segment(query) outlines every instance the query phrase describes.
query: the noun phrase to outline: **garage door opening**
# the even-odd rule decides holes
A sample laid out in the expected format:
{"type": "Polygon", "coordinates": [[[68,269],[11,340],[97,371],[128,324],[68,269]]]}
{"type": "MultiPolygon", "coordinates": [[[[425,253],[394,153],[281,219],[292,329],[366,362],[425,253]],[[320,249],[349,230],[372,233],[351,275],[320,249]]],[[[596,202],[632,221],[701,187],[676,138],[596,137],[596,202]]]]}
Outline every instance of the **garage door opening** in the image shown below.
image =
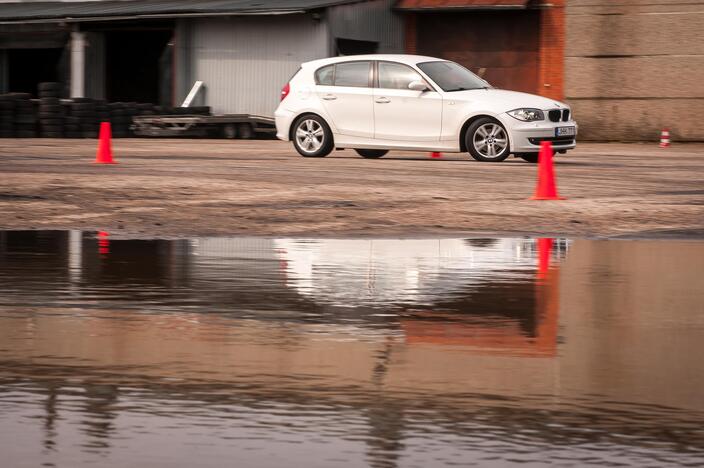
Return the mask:
{"type": "MultiPolygon", "coordinates": [[[[38,84],[42,82],[58,82],[67,83],[68,73],[68,57],[65,48],[48,48],[46,49],[11,49],[7,50],[8,70],[8,90],[14,92],[25,92],[37,97],[38,84]]],[[[68,90],[64,89],[62,96],[66,96],[68,90]]]]}
{"type": "Polygon", "coordinates": [[[140,102],[167,105],[171,104],[172,69],[172,30],[143,30],[141,31],[111,31],[105,33],[106,45],[106,97],[109,101],[140,102]]]}
{"type": "Polygon", "coordinates": [[[500,88],[533,93],[538,89],[540,12],[536,10],[461,13],[424,13],[418,15],[417,34],[418,53],[455,61],[481,76],[495,86],[500,88]]]}

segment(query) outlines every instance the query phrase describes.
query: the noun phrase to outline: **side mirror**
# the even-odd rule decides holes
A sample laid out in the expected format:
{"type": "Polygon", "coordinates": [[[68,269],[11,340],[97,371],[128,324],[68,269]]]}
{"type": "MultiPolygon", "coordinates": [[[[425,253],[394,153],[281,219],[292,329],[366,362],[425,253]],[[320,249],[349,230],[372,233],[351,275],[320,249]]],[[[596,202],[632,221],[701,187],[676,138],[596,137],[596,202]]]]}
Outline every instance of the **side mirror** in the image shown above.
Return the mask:
{"type": "Polygon", "coordinates": [[[413,81],[409,83],[408,88],[412,90],[419,91],[425,91],[429,89],[427,85],[424,83],[420,81],[413,81]]]}

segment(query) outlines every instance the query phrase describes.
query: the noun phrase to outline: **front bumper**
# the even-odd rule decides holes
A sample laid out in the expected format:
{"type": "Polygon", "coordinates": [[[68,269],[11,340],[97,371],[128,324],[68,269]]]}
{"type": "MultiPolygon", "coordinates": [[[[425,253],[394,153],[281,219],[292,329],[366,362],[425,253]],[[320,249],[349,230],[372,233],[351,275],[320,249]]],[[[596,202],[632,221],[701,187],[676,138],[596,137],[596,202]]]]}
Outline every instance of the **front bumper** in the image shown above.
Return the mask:
{"type": "Polygon", "coordinates": [[[510,134],[511,140],[511,153],[533,153],[538,152],[542,141],[546,140],[551,142],[554,151],[570,150],[576,147],[576,139],[578,132],[578,125],[575,121],[571,120],[564,122],[551,122],[547,121],[533,122],[520,122],[510,116],[506,115],[504,123],[510,134]],[[556,127],[575,127],[575,137],[556,137],[556,127]]]}
{"type": "Polygon", "coordinates": [[[289,131],[292,124],[295,116],[294,112],[281,108],[276,110],[274,114],[277,133],[276,135],[278,139],[285,141],[289,141],[289,131]]]}

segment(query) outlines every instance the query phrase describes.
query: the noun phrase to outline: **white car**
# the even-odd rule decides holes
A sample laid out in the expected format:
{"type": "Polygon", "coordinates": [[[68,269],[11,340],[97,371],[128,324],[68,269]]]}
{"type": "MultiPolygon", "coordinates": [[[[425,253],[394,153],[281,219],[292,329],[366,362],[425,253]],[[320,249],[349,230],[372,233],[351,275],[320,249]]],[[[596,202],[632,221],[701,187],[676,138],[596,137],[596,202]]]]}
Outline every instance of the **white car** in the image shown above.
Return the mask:
{"type": "Polygon", "coordinates": [[[304,157],[324,157],[335,149],[354,149],[364,158],[379,158],[391,150],[457,153],[466,151],[478,161],[501,162],[512,154],[534,163],[542,141],[550,141],[555,151],[562,153],[576,146],[577,125],[568,106],[555,100],[524,93],[496,89],[461,65],[437,58],[409,55],[361,55],[323,59],[305,63],[282,90],[280,104],[275,113],[277,137],[285,141],[291,141],[298,152],[304,157]]]}

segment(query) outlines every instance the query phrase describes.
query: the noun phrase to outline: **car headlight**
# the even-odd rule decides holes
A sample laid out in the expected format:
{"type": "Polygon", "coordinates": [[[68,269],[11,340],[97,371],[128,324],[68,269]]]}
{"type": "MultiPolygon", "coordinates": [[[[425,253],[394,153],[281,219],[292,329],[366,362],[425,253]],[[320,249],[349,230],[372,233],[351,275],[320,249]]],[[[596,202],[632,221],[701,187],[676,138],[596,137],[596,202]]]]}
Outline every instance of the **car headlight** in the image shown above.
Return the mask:
{"type": "Polygon", "coordinates": [[[529,108],[521,108],[508,112],[509,115],[519,120],[527,122],[538,121],[544,120],[545,116],[542,110],[529,108]]]}

